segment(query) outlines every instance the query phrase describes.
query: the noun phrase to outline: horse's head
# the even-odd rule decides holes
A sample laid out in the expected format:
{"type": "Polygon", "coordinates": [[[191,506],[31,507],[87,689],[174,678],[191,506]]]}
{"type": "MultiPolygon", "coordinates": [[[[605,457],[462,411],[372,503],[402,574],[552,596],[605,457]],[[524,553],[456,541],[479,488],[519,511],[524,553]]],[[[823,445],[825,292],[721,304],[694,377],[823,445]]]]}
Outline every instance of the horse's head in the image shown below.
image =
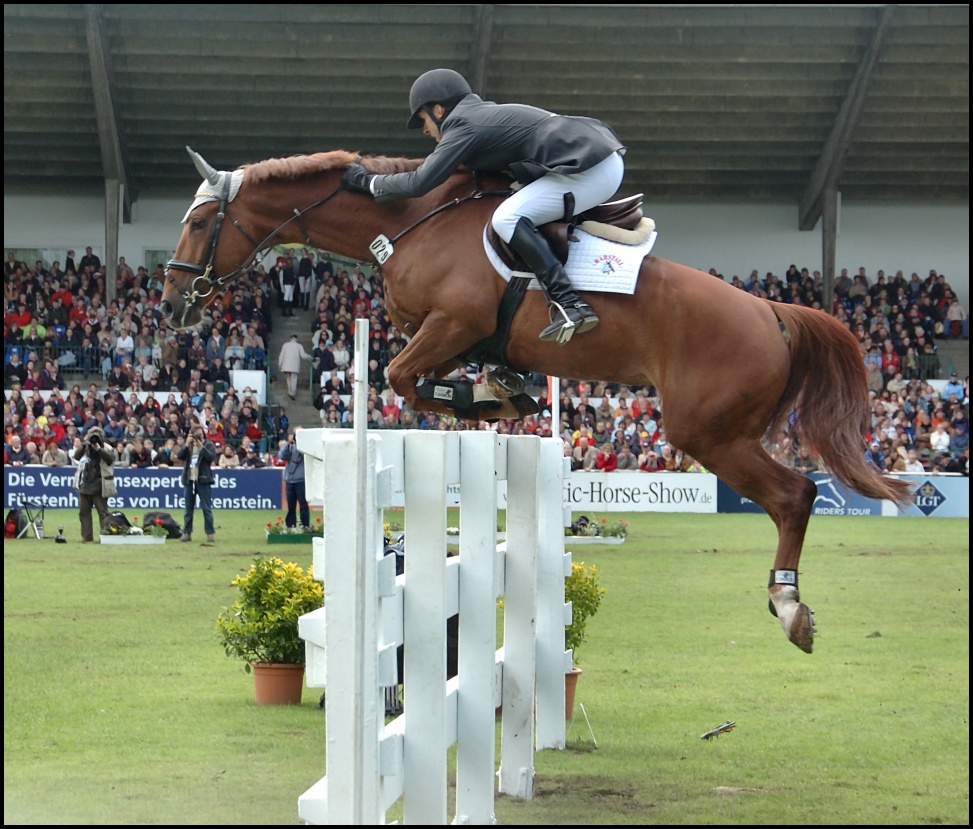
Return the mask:
{"type": "Polygon", "coordinates": [[[160,307],[169,324],[176,329],[190,328],[201,323],[204,309],[224,292],[228,284],[249,266],[258,249],[245,231],[231,240],[221,239],[221,231],[224,220],[229,218],[227,207],[239,189],[244,177],[243,171],[217,171],[197,153],[186,147],[195,165],[204,178],[193,202],[183,219],[183,229],[173,257],[166,265],[166,275],[160,307]]]}
{"type": "MultiPolygon", "coordinates": [[[[306,215],[346,191],[339,179],[343,168],[360,156],[343,150],[279,159],[270,159],[229,172],[215,169],[190,148],[186,149],[204,180],[183,220],[184,227],[173,258],[167,264],[161,308],[169,323],[178,330],[198,325],[207,306],[226,290],[230,282],[250,269],[258,257],[278,243],[298,242],[341,252],[340,243],[350,244],[347,254],[360,259],[368,255],[367,246],[373,237],[352,238],[346,225],[337,226],[336,219],[354,212],[346,209],[354,198],[359,208],[367,202],[360,196],[348,194],[338,213],[306,215]],[[233,202],[246,178],[248,192],[233,202]],[[268,194],[268,187],[275,188],[276,195],[268,194]]],[[[373,171],[395,172],[398,161],[376,161],[373,171]]]]}

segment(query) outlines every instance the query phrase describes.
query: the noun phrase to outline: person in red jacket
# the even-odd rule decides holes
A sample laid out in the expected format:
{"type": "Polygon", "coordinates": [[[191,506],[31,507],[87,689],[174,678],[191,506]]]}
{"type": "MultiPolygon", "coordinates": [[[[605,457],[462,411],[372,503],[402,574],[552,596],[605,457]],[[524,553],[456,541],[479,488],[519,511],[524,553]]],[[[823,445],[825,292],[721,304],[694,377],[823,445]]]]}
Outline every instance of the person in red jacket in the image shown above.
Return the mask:
{"type": "Polygon", "coordinates": [[[205,434],[205,440],[213,443],[217,449],[222,449],[226,442],[224,434],[224,425],[214,418],[211,418],[205,434]]]}
{"type": "Polygon", "coordinates": [[[615,471],[617,468],[617,457],[613,450],[611,442],[605,442],[601,447],[596,462],[596,467],[598,471],[615,471]]]}
{"type": "Polygon", "coordinates": [[[264,437],[264,433],[258,426],[256,420],[247,420],[245,432],[246,435],[253,444],[260,444],[264,437]]]}
{"type": "Polygon", "coordinates": [[[26,330],[32,320],[32,313],[28,310],[25,302],[20,301],[17,305],[15,309],[4,315],[4,323],[9,326],[12,322],[16,322],[21,330],[26,330]]]}
{"type": "Polygon", "coordinates": [[[87,307],[84,301],[83,297],[78,296],[73,299],[73,303],[69,311],[69,320],[74,320],[78,325],[83,326],[88,320],[88,316],[87,307]]]}

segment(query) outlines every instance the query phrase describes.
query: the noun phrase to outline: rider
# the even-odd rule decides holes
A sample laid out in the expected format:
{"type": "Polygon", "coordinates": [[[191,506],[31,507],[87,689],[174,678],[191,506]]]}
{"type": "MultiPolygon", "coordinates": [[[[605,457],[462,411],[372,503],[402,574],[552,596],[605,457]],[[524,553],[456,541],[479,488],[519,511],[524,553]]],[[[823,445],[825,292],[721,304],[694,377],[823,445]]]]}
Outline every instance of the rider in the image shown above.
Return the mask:
{"type": "Polygon", "coordinates": [[[348,164],[341,181],[352,191],[372,194],[378,201],[421,196],[441,184],[462,165],[473,171],[506,172],[523,186],[501,203],[492,216],[493,230],[530,266],[548,297],[552,323],[540,333],[540,340],[566,343],[574,333],[583,333],[598,325],[598,317],[574,289],[565,270],[536,227],[565,217],[565,194],[573,193],[575,212],[585,211],[609,199],[623,182],[625,149],[611,127],[593,118],[559,115],[529,105],[489,103],[473,93],[465,77],[450,69],[440,68],[423,73],[411,86],[409,129],[420,128],[438,143],[434,150],[414,172],[383,175],[370,173],[358,163],[348,164]]]}

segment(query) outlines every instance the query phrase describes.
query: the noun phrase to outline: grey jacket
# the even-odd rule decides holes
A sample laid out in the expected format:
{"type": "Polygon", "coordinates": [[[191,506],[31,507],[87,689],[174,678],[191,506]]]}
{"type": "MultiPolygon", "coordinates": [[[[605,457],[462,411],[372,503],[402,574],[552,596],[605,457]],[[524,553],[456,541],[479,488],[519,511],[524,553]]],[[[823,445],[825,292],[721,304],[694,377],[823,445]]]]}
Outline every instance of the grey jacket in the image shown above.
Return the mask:
{"type": "Polygon", "coordinates": [[[114,473],[114,466],[116,458],[115,450],[105,442],[104,431],[99,427],[91,427],[86,434],[86,442],[78,447],[73,454],[75,461],[85,461],[79,465],[76,473],[75,488],[82,494],[109,497],[117,494],[114,473]],[[95,435],[102,441],[97,447],[89,442],[95,435]]]}
{"type": "Polygon", "coordinates": [[[287,442],[279,451],[277,460],[286,461],[283,474],[283,479],[285,483],[292,483],[303,482],[305,478],[305,473],[304,454],[293,444],[287,442]]]}
{"type": "Polygon", "coordinates": [[[502,104],[486,101],[471,93],[459,101],[442,122],[441,139],[434,150],[415,171],[376,176],[371,185],[377,201],[421,196],[441,184],[462,165],[474,171],[506,172],[523,185],[552,172],[568,175],[589,170],[615,152],[624,153],[625,148],[611,128],[599,120],[587,117],[558,115],[539,108],[520,104],[502,104]]]}

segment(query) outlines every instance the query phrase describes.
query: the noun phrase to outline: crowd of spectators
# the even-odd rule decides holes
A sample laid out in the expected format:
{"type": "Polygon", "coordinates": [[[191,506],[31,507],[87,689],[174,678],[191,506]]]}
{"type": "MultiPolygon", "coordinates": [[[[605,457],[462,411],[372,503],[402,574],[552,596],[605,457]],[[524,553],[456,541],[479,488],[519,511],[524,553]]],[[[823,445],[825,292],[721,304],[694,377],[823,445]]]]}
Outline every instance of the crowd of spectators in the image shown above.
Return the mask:
{"type": "MultiPolygon", "coordinates": [[[[917,471],[904,469],[911,449],[923,471],[968,473],[968,377],[964,387],[953,374],[940,392],[928,380],[939,380],[942,368],[936,340],[969,339],[968,316],[943,275],[931,270],[925,279],[914,273],[908,281],[901,271],[890,277],[880,270],[872,280],[862,267],[852,278],[845,269],[835,278],[833,313],[851,332],[859,343],[872,399],[873,420],[865,452],[882,471],[917,471]],[[930,439],[935,423],[945,418],[949,444],[930,439]]],[[[644,471],[701,471],[700,463],[666,441],[662,415],[663,404],[652,387],[636,389],[601,382],[571,380],[559,398],[560,424],[551,423],[551,402],[541,397],[539,416],[479,426],[509,433],[560,434],[574,469],[638,469],[644,471]]],[[[370,318],[367,419],[370,428],[464,429],[467,425],[454,419],[413,413],[388,389],[384,372],[390,358],[406,344],[400,333],[384,316],[379,284],[372,284],[359,270],[355,276],[354,301],[339,291],[337,305],[318,295],[317,319],[312,323],[315,373],[322,381],[314,402],[325,428],[353,425],[353,319],[360,314],[370,318]],[[359,303],[346,312],[349,302],[359,303]]],[[[823,301],[822,275],[791,265],[782,278],[769,274],[762,280],[755,270],[745,283],[735,276],[729,281],[737,288],[772,300],[821,308],[823,301]]],[[[780,462],[805,473],[819,470],[810,447],[800,447],[793,435],[783,434],[766,446],[780,462]]],[[[468,366],[457,373],[475,378],[476,366],[468,366]]],[[[714,269],[713,276],[726,279],[714,269]]]]}
{"type": "MultiPolygon", "coordinates": [[[[387,315],[380,276],[334,264],[328,254],[308,250],[280,255],[269,270],[260,265],[211,306],[199,331],[179,332],[168,328],[158,309],[164,266],[131,268],[121,257],[115,270],[115,299],[105,305],[106,271],[90,247],[76,264],[71,250],[65,263],[27,265],[8,251],[4,282],[5,306],[5,463],[66,464],[87,429],[97,424],[113,443],[122,466],[178,465],[177,456],[193,423],[200,422],[219,449],[218,466],[256,467],[276,463],[278,441],[286,432],[286,411],[281,422],[269,423],[251,390],[232,388],[231,368],[268,370],[274,316],[306,316],[309,321],[314,402],[325,428],[347,428],[354,424],[354,320],[369,319],[367,421],[370,428],[457,430],[473,427],[455,418],[415,413],[388,387],[387,365],[408,342],[387,315]]],[[[969,339],[968,317],[943,275],[931,270],[928,276],[876,273],[872,279],[862,267],[853,277],[845,269],[835,278],[833,313],[858,340],[867,372],[873,414],[867,454],[884,471],[968,472],[968,386],[952,376],[939,393],[928,381],[941,375],[937,339],[969,339]]],[[[570,379],[559,393],[559,423],[552,423],[552,404],[542,392],[539,415],[477,426],[513,434],[561,435],[574,469],[700,471],[700,463],[666,441],[662,403],[653,387],[632,388],[590,380],[570,379]]],[[[821,274],[791,265],[782,277],[754,272],[745,281],[734,275],[728,282],[741,290],[776,301],[820,307],[824,301],[821,274]]],[[[786,433],[767,440],[767,449],[781,462],[805,473],[819,469],[813,452],[786,433]]],[[[466,366],[456,374],[476,381],[477,366],[466,366]]]]}
{"type": "MultiPolygon", "coordinates": [[[[120,466],[142,467],[180,464],[176,458],[192,425],[200,422],[219,447],[230,446],[242,466],[272,463],[278,446],[271,444],[284,422],[269,422],[252,389],[237,390],[231,385],[231,369],[266,370],[273,322],[272,301],[282,305],[280,286],[261,268],[234,284],[231,293],[213,303],[198,330],[182,332],[168,328],[159,309],[165,266],[131,268],[122,256],[115,270],[114,298],[106,304],[106,271],[90,246],[76,263],[74,251],[68,251],[65,263],[27,265],[8,251],[4,274],[5,463],[63,465],[89,428],[98,425],[116,450],[120,466]]],[[[225,453],[220,460],[225,466],[232,462],[225,453]]]]}

